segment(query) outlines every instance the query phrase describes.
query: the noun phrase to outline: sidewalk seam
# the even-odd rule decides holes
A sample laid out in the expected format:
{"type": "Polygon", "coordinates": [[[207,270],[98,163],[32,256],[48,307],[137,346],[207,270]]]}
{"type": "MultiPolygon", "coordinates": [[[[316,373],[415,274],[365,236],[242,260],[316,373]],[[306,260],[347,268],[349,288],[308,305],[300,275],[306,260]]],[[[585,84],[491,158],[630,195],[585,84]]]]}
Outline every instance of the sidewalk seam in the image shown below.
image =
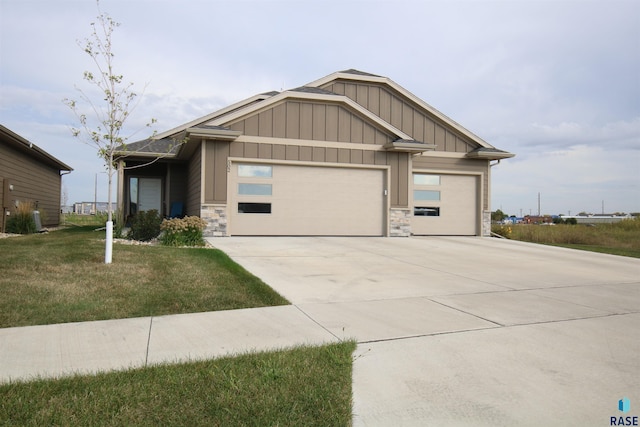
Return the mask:
{"type": "Polygon", "coordinates": [[[340,341],[344,341],[343,340],[328,329],[313,318],[303,310],[297,305],[293,305],[295,307],[308,318],[327,332],[331,335],[333,336],[340,341]]]}
{"type": "Polygon", "coordinates": [[[145,360],[144,366],[147,367],[148,365],[148,360],[150,344],[151,334],[153,321],[153,317],[150,317],[149,329],[148,333],[146,349],[145,360]]]}

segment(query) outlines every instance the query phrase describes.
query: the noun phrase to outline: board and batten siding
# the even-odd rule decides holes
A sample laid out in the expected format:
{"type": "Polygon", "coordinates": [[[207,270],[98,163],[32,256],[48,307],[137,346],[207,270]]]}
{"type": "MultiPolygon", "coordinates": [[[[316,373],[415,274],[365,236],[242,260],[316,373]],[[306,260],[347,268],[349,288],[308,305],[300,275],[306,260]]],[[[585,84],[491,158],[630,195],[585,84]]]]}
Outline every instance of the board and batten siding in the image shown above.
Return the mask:
{"type": "Polygon", "coordinates": [[[291,101],[286,101],[266,110],[229,125],[230,129],[241,132],[245,135],[278,138],[298,139],[335,142],[363,143],[381,145],[396,139],[370,124],[348,109],[338,104],[291,101]]]}
{"type": "Polygon", "coordinates": [[[201,158],[202,156],[200,147],[199,146],[189,160],[187,174],[187,197],[185,207],[185,214],[191,216],[201,216],[201,169],[202,165],[201,158]]]}
{"type": "Polygon", "coordinates": [[[389,88],[374,83],[333,81],[321,88],[348,97],[395,127],[408,134],[418,141],[436,145],[436,151],[465,153],[477,148],[477,146],[435,117],[430,115],[405,97],[389,88]]]}
{"type": "MultiPolygon", "coordinates": [[[[41,215],[42,225],[48,227],[59,225],[60,211],[61,185],[61,178],[59,169],[46,165],[31,157],[0,143],[0,176],[4,185],[4,180],[8,180],[14,187],[9,196],[12,206],[4,206],[12,212],[15,205],[15,201],[36,203],[41,215]]],[[[0,192],[5,186],[1,185],[0,192]]]]}
{"type": "Polygon", "coordinates": [[[335,163],[365,165],[386,165],[391,166],[390,179],[391,187],[389,192],[391,207],[408,207],[409,200],[408,193],[410,159],[408,153],[403,153],[354,149],[323,147],[269,143],[237,142],[228,143],[222,142],[207,142],[206,147],[206,176],[205,203],[226,203],[227,173],[227,157],[300,162],[335,163]]]}

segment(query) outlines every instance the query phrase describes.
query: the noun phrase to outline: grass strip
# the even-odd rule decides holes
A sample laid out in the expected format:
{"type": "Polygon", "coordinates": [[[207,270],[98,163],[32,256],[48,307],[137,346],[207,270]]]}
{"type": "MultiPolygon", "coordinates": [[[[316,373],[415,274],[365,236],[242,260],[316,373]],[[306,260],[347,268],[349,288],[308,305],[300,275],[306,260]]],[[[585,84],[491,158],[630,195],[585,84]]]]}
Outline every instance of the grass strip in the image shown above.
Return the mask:
{"type": "Polygon", "coordinates": [[[89,376],[78,376],[54,380],[40,380],[0,385],[0,425],[40,426],[44,425],[91,426],[133,425],[140,426],[172,425],[197,426],[346,426],[351,424],[352,402],[351,396],[352,354],[356,347],[354,340],[317,347],[301,347],[289,350],[244,355],[176,365],[164,365],[89,376]]]}
{"type": "Polygon", "coordinates": [[[281,305],[289,304],[286,300],[258,278],[249,273],[219,250],[200,248],[179,248],[114,244],[113,264],[104,265],[104,231],[95,232],[91,226],[69,228],[49,233],[0,239],[0,292],[3,296],[0,300],[0,327],[9,327],[199,312],[281,305]]]}

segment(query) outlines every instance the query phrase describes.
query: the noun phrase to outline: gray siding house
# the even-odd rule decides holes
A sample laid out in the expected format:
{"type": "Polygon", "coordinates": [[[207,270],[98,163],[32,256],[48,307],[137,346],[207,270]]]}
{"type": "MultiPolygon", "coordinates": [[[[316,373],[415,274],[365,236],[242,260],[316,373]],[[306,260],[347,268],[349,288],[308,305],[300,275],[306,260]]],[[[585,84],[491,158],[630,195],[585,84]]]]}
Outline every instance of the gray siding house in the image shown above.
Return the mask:
{"type": "Polygon", "coordinates": [[[0,221],[0,230],[4,230],[7,214],[11,215],[19,202],[30,202],[36,205],[41,215],[42,225],[46,227],[50,227],[59,225],[61,192],[61,172],[71,172],[73,169],[27,140],[0,124],[0,201],[2,205],[2,217],[0,221]]]}
{"type": "Polygon", "coordinates": [[[156,209],[167,216],[178,207],[183,214],[200,216],[208,221],[207,236],[251,235],[334,235],[357,236],[462,235],[488,235],[490,231],[490,162],[515,156],[489,144],[388,78],[353,70],[334,73],[296,89],[260,94],[158,135],[154,139],[129,144],[119,157],[118,206],[129,216],[143,210],[156,209]],[[147,166],[128,168],[146,164],[160,153],[163,157],[147,166]]]}

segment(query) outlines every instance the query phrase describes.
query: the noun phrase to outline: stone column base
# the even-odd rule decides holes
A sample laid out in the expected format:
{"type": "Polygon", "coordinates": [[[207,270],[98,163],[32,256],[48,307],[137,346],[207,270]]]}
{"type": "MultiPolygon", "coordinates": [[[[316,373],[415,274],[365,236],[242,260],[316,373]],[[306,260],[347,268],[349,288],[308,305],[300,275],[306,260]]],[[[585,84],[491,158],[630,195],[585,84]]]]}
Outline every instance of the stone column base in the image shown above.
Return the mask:
{"type": "Polygon", "coordinates": [[[411,234],[411,209],[407,208],[390,208],[389,219],[390,231],[389,233],[390,237],[409,237],[411,234]]]}
{"type": "Polygon", "coordinates": [[[208,224],[206,228],[203,232],[203,236],[208,237],[220,237],[227,236],[227,205],[201,205],[201,218],[205,220],[208,224]]]}

